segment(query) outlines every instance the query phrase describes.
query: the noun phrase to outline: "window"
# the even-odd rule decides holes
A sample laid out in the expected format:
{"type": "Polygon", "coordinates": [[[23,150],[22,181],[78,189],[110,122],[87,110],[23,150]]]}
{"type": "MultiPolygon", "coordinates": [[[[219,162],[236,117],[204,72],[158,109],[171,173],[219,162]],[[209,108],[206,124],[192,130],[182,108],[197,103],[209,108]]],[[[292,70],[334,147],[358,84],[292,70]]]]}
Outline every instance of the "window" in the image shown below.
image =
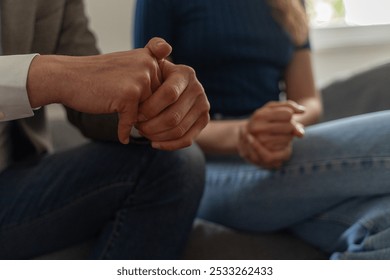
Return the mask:
{"type": "Polygon", "coordinates": [[[362,26],[373,25],[390,24],[390,16],[389,12],[390,8],[390,1],[386,0],[306,0],[306,5],[312,27],[354,26],[362,26]]]}
{"type": "Polygon", "coordinates": [[[320,50],[332,48],[345,47],[377,45],[390,45],[390,16],[390,0],[305,0],[307,11],[310,19],[311,31],[311,41],[314,50],[320,50]]]}

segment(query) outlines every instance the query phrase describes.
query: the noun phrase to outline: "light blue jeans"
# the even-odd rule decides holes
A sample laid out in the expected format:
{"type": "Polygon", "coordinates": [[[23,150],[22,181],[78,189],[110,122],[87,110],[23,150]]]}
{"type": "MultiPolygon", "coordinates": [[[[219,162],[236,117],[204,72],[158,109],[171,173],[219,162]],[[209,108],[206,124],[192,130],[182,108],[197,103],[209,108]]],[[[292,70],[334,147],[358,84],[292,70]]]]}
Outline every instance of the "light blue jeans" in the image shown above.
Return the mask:
{"type": "Polygon", "coordinates": [[[390,259],[390,110],[325,123],[309,127],[304,139],[294,141],[294,152],[292,158],[281,170],[275,171],[264,170],[245,162],[237,157],[209,157],[207,162],[206,181],[206,188],[199,211],[198,216],[236,229],[259,232],[270,232],[284,229],[288,229],[301,238],[330,254],[330,259],[390,259]]]}

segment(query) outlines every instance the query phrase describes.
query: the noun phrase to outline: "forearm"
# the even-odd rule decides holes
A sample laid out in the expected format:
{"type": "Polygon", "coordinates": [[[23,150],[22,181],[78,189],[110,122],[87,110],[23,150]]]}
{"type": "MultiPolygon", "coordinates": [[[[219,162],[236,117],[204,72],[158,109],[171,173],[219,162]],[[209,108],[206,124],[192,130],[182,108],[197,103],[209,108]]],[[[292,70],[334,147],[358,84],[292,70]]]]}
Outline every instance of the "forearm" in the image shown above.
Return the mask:
{"type": "Polygon", "coordinates": [[[298,114],[294,115],[293,119],[298,122],[304,125],[305,126],[311,125],[317,123],[321,117],[323,109],[321,100],[319,96],[317,97],[310,97],[301,99],[295,101],[306,108],[305,112],[302,114],[298,114]]]}
{"type": "Polygon", "coordinates": [[[316,123],[319,119],[322,113],[322,102],[320,93],[316,87],[312,68],[311,55],[310,50],[304,50],[296,51],[291,62],[287,68],[284,76],[285,82],[287,99],[295,102],[306,107],[306,113],[295,115],[294,119],[306,126],[316,123]]]}
{"type": "Polygon", "coordinates": [[[212,121],[205,127],[196,140],[198,144],[205,153],[212,154],[238,154],[237,148],[239,136],[239,131],[242,126],[246,124],[247,120],[227,120],[225,121],[212,121]]]}

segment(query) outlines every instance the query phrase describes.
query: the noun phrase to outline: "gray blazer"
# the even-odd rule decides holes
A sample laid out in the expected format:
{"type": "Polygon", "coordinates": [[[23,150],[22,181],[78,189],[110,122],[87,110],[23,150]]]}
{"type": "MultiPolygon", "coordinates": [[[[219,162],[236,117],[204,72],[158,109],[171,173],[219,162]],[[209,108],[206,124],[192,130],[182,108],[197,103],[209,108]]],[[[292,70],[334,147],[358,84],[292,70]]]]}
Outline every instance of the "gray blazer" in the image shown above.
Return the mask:
{"type": "MultiPolygon", "coordinates": [[[[77,55],[92,55],[98,53],[94,36],[88,28],[88,21],[84,12],[84,6],[82,0],[2,0],[1,7],[2,48],[5,55],[33,53],[48,54],[77,55]]],[[[25,153],[43,153],[52,150],[49,135],[46,126],[44,108],[35,112],[35,117],[15,121],[13,125],[18,133],[13,133],[13,144],[15,152],[24,151],[17,157],[23,157],[25,153]],[[25,146],[31,146],[27,152],[25,146]]],[[[83,114],[67,109],[68,117],[71,122],[80,128],[83,134],[89,137],[102,140],[116,140],[116,125],[117,119],[115,115],[95,116],[83,114]]]]}

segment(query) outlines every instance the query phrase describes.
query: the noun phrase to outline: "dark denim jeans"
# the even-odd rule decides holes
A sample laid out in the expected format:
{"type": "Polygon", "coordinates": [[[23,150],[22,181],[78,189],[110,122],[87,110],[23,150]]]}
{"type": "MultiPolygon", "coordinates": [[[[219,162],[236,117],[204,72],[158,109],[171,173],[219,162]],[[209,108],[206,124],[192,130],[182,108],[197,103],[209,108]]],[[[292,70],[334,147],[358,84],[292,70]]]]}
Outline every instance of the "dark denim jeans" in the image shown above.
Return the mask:
{"type": "Polygon", "coordinates": [[[180,258],[190,231],[203,189],[204,179],[204,160],[202,154],[196,146],[173,152],[156,151],[147,145],[125,145],[104,143],[90,143],[74,149],[12,166],[0,174],[0,259],[27,259],[73,245],[95,237],[97,241],[89,257],[93,259],[176,259],[180,258]]]}

